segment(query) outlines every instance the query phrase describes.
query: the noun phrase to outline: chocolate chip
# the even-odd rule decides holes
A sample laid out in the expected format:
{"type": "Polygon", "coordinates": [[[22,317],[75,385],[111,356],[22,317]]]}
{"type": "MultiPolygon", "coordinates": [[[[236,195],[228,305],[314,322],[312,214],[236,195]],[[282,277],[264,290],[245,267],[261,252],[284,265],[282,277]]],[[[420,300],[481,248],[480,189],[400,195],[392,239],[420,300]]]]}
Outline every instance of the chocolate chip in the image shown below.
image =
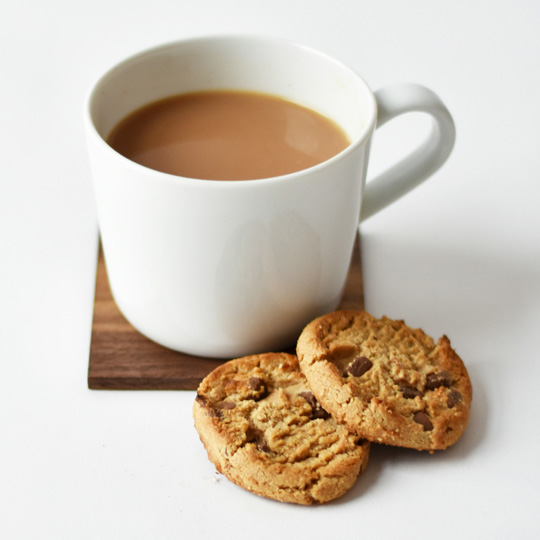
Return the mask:
{"type": "Polygon", "coordinates": [[[451,390],[448,395],[447,398],[447,407],[452,408],[460,402],[461,398],[461,393],[455,390],[451,390]]]}
{"type": "Polygon", "coordinates": [[[426,376],[426,380],[425,387],[426,390],[433,390],[438,387],[442,386],[449,387],[451,383],[451,378],[448,372],[444,371],[441,371],[437,373],[431,373],[426,376]]]}
{"type": "Polygon", "coordinates": [[[250,426],[246,433],[246,442],[250,443],[254,443],[258,449],[266,453],[270,453],[270,449],[264,437],[263,431],[255,427],[250,426]]]}
{"type": "Polygon", "coordinates": [[[217,409],[211,405],[209,403],[204,397],[198,394],[197,394],[195,399],[201,406],[205,408],[209,416],[215,418],[222,418],[222,414],[220,410],[217,409]]]}
{"type": "Polygon", "coordinates": [[[404,398],[409,399],[413,399],[418,396],[421,396],[421,392],[416,389],[416,388],[404,385],[401,385],[399,388],[402,393],[404,398]]]}
{"type": "Polygon", "coordinates": [[[312,411],[312,419],[326,419],[330,418],[331,415],[324,409],[319,405],[312,411]]]}
{"type": "Polygon", "coordinates": [[[228,410],[234,409],[236,407],[236,403],[235,403],[231,401],[223,401],[220,405],[221,409],[228,410]]]}
{"type": "Polygon", "coordinates": [[[298,394],[305,399],[310,405],[314,409],[317,405],[317,401],[313,394],[310,392],[302,392],[298,394]]]}
{"type": "Polygon", "coordinates": [[[264,384],[263,380],[257,377],[251,377],[248,381],[248,385],[251,390],[257,391],[261,390],[264,386],[264,384]]]}
{"type": "Polygon", "coordinates": [[[267,388],[264,381],[258,377],[251,377],[248,381],[248,385],[249,389],[255,393],[254,400],[260,400],[267,396],[267,388]]]}
{"type": "Polygon", "coordinates": [[[259,450],[266,453],[270,453],[272,451],[271,450],[267,443],[264,439],[259,439],[258,441],[257,439],[256,445],[259,450]]]}
{"type": "Polygon", "coordinates": [[[351,375],[355,377],[359,377],[366,373],[374,364],[367,357],[363,356],[358,356],[348,365],[344,372],[344,376],[351,375]]]}
{"type": "Polygon", "coordinates": [[[419,424],[423,426],[424,430],[424,431],[428,431],[433,430],[433,426],[431,421],[426,413],[422,411],[417,411],[414,415],[414,421],[419,424]]]}
{"type": "Polygon", "coordinates": [[[308,403],[312,407],[312,412],[311,419],[326,419],[330,417],[330,414],[324,409],[320,405],[314,396],[311,392],[302,392],[298,394],[303,397],[308,403]]]}

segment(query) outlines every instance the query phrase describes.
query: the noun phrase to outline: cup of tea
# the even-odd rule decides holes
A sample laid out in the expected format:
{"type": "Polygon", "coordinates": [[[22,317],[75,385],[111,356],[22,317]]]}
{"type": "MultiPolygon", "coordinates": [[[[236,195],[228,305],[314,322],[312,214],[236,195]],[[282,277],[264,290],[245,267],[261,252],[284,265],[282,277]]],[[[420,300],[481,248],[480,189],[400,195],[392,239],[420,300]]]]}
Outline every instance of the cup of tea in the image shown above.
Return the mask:
{"type": "Polygon", "coordinates": [[[226,358],[282,349],[294,344],[302,328],[315,317],[335,309],[341,300],[360,221],[373,215],[432,175],[445,161],[453,149],[455,130],[451,115],[436,94],[424,87],[410,84],[387,87],[374,93],[357,73],[337,60],[302,45],[268,37],[238,36],[215,36],[190,39],[160,46],[128,58],[105,73],[92,88],[85,107],[85,126],[103,251],[112,294],[122,314],[141,334],[166,347],[198,356],[226,358]],[[371,138],[377,127],[403,113],[418,111],[432,116],[432,130],[411,155],[365,184],[371,138]]]}

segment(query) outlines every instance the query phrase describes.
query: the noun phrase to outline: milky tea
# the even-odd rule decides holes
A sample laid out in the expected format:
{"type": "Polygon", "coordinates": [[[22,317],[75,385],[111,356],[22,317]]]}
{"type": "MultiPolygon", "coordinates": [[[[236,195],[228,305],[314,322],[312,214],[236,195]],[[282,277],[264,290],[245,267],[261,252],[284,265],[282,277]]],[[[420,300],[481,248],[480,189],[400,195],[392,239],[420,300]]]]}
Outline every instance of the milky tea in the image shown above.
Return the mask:
{"type": "Polygon", "coordinates": [[[244,91],[213,90],[177,95],[147,105],[130,114],[115,127],[108,138],[110,146],[127,158],[149,168],[179,176],[207,180],[250,180],[280,176],[306,169],[325,161],[344,150],[351,143],[343,130],[331,120],[312,110],[278,97],[266,94],[244,91]]]}

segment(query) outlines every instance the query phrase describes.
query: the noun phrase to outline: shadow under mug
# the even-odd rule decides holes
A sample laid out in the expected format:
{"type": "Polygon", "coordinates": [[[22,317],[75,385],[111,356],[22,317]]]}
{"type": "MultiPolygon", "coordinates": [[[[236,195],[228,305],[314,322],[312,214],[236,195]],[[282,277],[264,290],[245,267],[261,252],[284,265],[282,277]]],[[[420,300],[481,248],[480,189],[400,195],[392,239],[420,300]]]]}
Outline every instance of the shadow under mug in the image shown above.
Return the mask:
{"type": "Polygon", "coordinates": [[[141,333],[165,347],[199,356],[225,358],[279,350],[294,344],[303,327],[313,318],[337,308],[344,288],[359,223],[385,207],[431,176],[450,155],[455,139],[455,127],[447,108],[430,89],[412,84],[392,86],[372,93],[366,83],[349,67],[324,54],[301,45],[274,38],[245,36],[219,36],[190,39],[160,46],[128,58],[105,73],[90,91],[85,110],[85,124],[102,244],[113,297],[124,316],[141,333]],[[235,89],[276,95],[308,107],[334,120],[348,135],[352,143],[342,152],[317,166],[279,177],[242,181],[210,181],[175,176],[140,166],[114,151],[105,141],[113,127],[128,114],[149,103],[172,95],[214,89],[235,89]],[[415,111],[429,114],[433,125],[425,141],[405,159],[365,185],[371,137],[375,128],[401,114],[415,111]]]}

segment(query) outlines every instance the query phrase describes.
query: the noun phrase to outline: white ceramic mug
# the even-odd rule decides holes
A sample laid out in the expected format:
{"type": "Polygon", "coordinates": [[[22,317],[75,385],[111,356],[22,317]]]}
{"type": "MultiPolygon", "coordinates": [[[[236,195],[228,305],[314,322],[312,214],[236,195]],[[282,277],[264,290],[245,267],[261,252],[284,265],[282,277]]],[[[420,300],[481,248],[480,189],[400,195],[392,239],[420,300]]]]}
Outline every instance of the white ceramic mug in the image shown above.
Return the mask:
{"type": "Polygon", "coordinates": [[[369,217],[423,181],[442,165],[452,150],[455,136],[454,124],[448,110],[433,92],[416,84],[390,87],[373,94],[363,80],[347,66],[323,54],[300,45],[267,37],[226,36],[191,39],[161,46],[129,58],[106,73],[93,88],[86,107],[86,130],[103,248],[111,289],[116,303],[129,322],[145,336],[169,348],[200,356],[224,358],[280,349],[293,344],[305,324],[318,315],[334,310],[340,301],[360,220],[369,217]],[[183,178],[145,168],[116,153],[105,141],[112,128],[125,116],[141,106],[174,94],[211,89],[236,89],[263,92],[280,96],[315,110],[336,121],[345,131],[353,143],[338,155],[314,167],[281,177],[244,181],[217,181],[183,178]],[[433,128],[426,141],[415,152],[364,188],[371,136],[375,128],[398,114],[417,110],[433,116],[433,128]]]}

